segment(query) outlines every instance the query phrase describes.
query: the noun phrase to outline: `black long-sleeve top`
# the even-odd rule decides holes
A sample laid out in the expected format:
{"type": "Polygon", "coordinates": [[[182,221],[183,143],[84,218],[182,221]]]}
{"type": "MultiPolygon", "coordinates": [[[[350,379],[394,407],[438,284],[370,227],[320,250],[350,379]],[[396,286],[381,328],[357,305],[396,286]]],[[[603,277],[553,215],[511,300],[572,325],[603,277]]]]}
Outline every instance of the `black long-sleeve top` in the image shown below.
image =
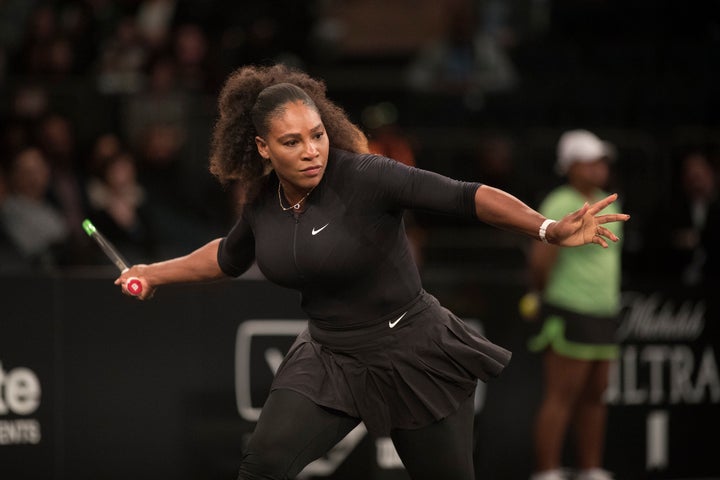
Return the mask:
{"type": "Polygon", "coordinates": [[[256,260],[261,271],[269,280],[283,286],[299,290],[302,295],[302,307],[313,321],[330,328],[345,328],[371,322],[399,309],[417,297],[421,290],[420,276],[410,250],[403,223],[403,209],[418,209],[476,219],[474,196],[480,184],[459,181],[431,172],[407,166],[390,159],[370,154],[356,154],[331,148],[323,178],[307,199],[305,212],[299,214],[281,209],[277,193],[278,180],[273,172],[252,202],[246,205],[240,218],[220,244],[218,258],[221,269],[229,276],[239,276],[256,260]]]}

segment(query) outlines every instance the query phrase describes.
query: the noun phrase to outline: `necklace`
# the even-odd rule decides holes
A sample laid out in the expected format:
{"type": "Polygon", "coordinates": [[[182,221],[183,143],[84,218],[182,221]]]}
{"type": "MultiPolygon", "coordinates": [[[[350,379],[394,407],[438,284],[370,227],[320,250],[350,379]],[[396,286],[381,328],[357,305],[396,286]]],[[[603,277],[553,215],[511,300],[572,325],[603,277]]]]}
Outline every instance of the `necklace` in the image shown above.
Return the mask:
{"type": "Polygon", "coordinates": [[[290,206],[286,207],[283,204],[281,193],[281,185],[282,184],[278,183],[278,198],[280,206],[283,211],[287,211],[292,209],[296,210],[300,210],[301,205],[306,199],[312,191],[314,189],[311,189],[296,203],[290,206]]]}

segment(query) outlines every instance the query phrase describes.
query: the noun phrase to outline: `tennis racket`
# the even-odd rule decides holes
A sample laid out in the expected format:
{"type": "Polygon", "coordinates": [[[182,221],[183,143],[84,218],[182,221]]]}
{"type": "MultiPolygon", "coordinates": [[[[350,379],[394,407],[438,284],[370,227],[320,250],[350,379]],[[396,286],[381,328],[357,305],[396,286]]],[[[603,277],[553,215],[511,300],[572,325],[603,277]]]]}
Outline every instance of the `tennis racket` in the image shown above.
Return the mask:
{"type": "MultiPolygon", "coordinates": [[[[122,274],[129,269],[127,261],[122,256],[114,245],[98,231],[89,219],[85,219],[82,224],[84,230],[99,246],[110,260],[114,263],[122,274]]],[[[136,296],[141,294],[143,289],[141,281],[135,277],[129,277],[126,282],[126,288],[131,295],[136,296]]]]}

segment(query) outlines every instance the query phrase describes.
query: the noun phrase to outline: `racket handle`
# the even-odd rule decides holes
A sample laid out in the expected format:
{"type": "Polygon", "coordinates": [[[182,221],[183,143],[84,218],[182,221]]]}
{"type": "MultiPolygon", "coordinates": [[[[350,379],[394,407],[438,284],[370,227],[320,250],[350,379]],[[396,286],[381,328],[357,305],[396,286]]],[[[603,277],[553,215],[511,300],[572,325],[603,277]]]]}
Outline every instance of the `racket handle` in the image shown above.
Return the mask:
{"type": "Polygon", "coordinates": [[[131,295],[136,296],[142,294],[143,288],[141,281],[135,277],[128,278],[125,286],[127,290],[131,295]]]}

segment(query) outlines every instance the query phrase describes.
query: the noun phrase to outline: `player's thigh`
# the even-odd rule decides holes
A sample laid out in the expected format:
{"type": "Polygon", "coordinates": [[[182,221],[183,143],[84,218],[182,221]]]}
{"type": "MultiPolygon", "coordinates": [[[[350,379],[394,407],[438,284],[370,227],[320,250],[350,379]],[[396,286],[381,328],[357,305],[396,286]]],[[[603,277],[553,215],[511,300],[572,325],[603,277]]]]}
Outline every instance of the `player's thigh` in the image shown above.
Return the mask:
{"type": "Polygon", "coordinates": [[[458,410],[446,418],[420,429],[410,430],[394,430],[391,435],[397,451],[406,469],[413,480],[474,480],[473,452],[474,402],[474,395],[470,395],[460,406],[458,410]]]}
{"type": "Polygon", "coordinates": [[[256,427],[243,454],[240,478],[278,478],[293,477],[309,463],[323,455],[346,435],[359,423],[358,419],[319,406],[301,394],[288,390],[276,390],[271,393],[263,408],[256,427]]]}

